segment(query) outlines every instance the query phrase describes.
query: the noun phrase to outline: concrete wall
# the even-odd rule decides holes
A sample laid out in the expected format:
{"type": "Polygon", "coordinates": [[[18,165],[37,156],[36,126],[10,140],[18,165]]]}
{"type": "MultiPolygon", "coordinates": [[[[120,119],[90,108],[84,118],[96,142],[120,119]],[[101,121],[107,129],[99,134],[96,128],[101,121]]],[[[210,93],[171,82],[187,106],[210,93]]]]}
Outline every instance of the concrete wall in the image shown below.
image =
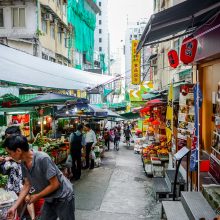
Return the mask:
{"type": "Polygon", "coordinates": [[[40,0],[40,4],[44,5],[48,5],[56,14],[66,25],[68,25],[67,18],[67,10],[65,10],[66,4],[65,5],[63,0],[60,0],[61,4],[56,3],[59,1],[49,0],[40,0]]]}

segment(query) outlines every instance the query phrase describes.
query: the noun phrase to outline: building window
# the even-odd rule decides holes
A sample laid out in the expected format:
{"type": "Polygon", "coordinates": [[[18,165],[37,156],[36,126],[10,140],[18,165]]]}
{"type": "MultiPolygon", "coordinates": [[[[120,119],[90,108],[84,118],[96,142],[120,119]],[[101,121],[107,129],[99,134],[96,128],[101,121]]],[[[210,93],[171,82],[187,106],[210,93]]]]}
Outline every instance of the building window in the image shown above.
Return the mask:
{"type": "Polygon", "coordinates": [[[99,7],[101,7],[101,2],[99,2],[99,7]]]}
{"type": "Polygon", "coordinates": [[[102,47],[99,47],[99,52],[102,52],[102,47]]]}
{"type": "Polygon", "coordinates": [[[178,39],[174,41],[174,50],[176,50],[179,56],[180,46],[180,40],[178,39]]]}
{"type": "Polygon", "coordinates": [[[52,62],[56,62],[56,59],[52,57],[49,57],[49,60],[52,62]]]}
{"type": "Polygon", "coordinates": [[[60,28],[58,28],[58,33],[57,34],[59,43],[62,44],[62,29],[60,28]]]}
{"type": "Polygon", "coordinates": [[[3,8],[1,8],[0,11],[0,27],[4,27],[4,19],[3,8]]]}
{"type": "Polygon", "coordinates": [[[44,53],[42,53],[42,59],[48,60],[48,55],[47,55],[44,53]]]}
{"type": "Polygon", "coordinates": [[[101,10],[99,13],[99,16],[101,16],[101,10]]]}
{"type": "Polygon", "coordinates": [[[99,29],[99,34],[103,33],[102,32],[102,29],[99,29]]]}
{"type": "Polygon", "coordinates": [[[42,31],[45,33],[48,33],[47,22],[48,21],[44,20],[43,16],[42,19],[42,25],[41,23],[42,27],[42,31]]]}
{"type": "Polygon", "coordinates": [[[99,19],[99,25],[103,24],[102,23],[101,19],[100,21],[99,19]]]}
{"type": "Polygon", "coordinates": [[[99,38],[99,43],[103,42],[102,41],[102,38],[99,38]]]}
{"type": "Polygon", "coordinates": [[[55,27],[52,23],[50,26],[50,35],[52,39],[55,39],[55,27]]]}
{"type": "Polygon", "coordinates": [[[13,23],[13,27],[25,27],[25,8],[12,8],[12,15],[13,23]]]}

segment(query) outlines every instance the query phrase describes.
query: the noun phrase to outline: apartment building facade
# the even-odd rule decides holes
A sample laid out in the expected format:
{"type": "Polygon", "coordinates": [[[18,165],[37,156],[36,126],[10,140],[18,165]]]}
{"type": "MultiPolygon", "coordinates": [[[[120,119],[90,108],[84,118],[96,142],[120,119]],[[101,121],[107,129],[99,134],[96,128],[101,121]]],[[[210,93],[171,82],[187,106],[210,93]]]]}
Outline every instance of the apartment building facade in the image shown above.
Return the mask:
{"type": "Polygon", "coordinates": [[[20,1],[14,0],[12,1],[6,0],[4,1],[0,1],[0,42],[9,46],[28,53],[35,56],[54,62],[64,65],[70,65],[73,56],[68,51],[68,40],[71,28],[68,26],[67,15],[67,0],[40,0],[36,1],[28,0],[20,1]]]}
{"type": "Polygon", "coordinates": [[[96,19],[97,19],[96,23],[95,36],[95,51],[98,52],[99,56],[100,66],[101,69],[104,74],[109,74],[109,69],[110,71],[109,65],[110,67],[109,60],[109,45],[110,45],[109,41],[109,37],[108,18],[108,0],[98,0],[97,3],[98,7],[100,8],[100,12],[97,15],[96,19]]]}

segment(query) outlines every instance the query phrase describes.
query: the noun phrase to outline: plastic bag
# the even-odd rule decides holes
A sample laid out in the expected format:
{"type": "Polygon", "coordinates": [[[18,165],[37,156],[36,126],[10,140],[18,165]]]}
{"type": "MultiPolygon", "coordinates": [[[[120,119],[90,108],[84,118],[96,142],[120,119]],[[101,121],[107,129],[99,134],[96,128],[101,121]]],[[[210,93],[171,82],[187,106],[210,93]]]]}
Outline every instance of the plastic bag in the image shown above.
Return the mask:
{"type": "Polygon", "coordinates": [[[90,159],[95,160],[96,158],[94,150],[91,150],[90,155],[90,159]]]}
{"type": "Polygon", "coordinates": [[[73,167],[72,166],[72,161],[73,163],[72,158],[73,157],[69,154],[65,163],[65,166],[69,168],[73,167]]]}

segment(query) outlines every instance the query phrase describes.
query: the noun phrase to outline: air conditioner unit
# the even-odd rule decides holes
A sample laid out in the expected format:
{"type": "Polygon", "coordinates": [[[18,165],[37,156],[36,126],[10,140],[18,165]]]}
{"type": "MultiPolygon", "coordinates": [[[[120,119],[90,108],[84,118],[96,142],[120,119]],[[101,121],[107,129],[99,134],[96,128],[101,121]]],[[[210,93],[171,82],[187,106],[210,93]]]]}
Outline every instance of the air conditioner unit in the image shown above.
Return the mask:
{"type": "Polygon", "coordinates": [[[53,21],[53,16],[51,14],[47,13],[48,14],[44,14],[44,20],[51,21],[53,21]]]}

